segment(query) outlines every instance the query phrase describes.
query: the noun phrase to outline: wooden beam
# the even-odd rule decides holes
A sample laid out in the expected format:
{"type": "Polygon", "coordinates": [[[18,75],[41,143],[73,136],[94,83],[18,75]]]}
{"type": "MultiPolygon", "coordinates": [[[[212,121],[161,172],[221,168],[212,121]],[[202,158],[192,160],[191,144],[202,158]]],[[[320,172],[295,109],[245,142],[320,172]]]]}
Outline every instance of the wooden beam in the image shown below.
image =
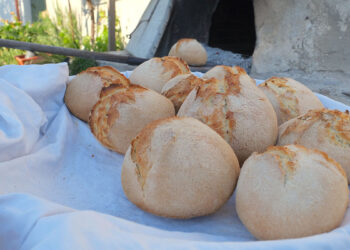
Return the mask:
{"type": "Polygon", "coordinates": [[[108,0],[108,50],[111,51],[115,51],[116,49],[115,30],[115,21],[116,17],[115,12],[115,0],[108,0]]]}
{"type": "MultiPolygon", "coordinates": [[[[70,56],[100,60],[115,62],[127,64],[132,65],[138,65],[148,60],[149,59],[130,56],[125,56],[117,55],[109,53],[97,52],[88,51],[76,49],[51,46],[38,44],[5,39],[0,39],[0,47],[4,47],[25,50],[33,51],[70,56]]],[[[200,67],[190,66],[191,71],[194,72],[194,71],[205,72],[216,65],[206,65],[200,67]]]]}
{"type": "Polygon", "coordinates": [[[5,39],[0,39],[0,47],[14,48],[17,49],[34,51],[43,52],[54,54],[58,54],[68,56],[72,56],[97,60],[103,60],[107,61],[123,63],[131,65],[138,65],[149,59],[135,57],[131,56],[125,56],[117,55],[109,53],[98,52],[86,51],[77,49],[67,48],[52,46],[38,44],[18,41],[5,39]]]}
{"type": "Polygon", "coordinates": [[[19,4],[18,0],[15,0],[16,15],[19,22],[20,21],[21,21],[20,11],[19,8],[19,4]]]}

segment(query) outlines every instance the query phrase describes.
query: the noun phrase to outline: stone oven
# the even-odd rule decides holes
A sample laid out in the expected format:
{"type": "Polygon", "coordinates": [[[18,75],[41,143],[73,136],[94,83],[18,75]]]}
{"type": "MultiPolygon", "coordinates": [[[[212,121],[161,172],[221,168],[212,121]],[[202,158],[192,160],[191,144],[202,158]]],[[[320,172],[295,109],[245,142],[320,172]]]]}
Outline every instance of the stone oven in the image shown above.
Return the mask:
{"type": "Polygon", "coordinates": [[[152,0],[140,21],[139,25],[131,35],[131,39],[125,50],[133,55],[147,58],[167,55],[170,48],[178,39],[186,37],[195,38],[207,46],[219,48],[231,54],[225,54],[225,58],[233,57],[239,55],[249,59],[249,67],[245,67],[251,75],[261,78],[265,78],[272,75],[289,76],[302,81],[312,89],[333,97],[346,103],[350,103],[349,98],[344,93],[350,92],[350,1],[346,0],[246,0],[242,1],[236,0],[152,0]],[[334,88],[336,82],[338,88],[334,88]]]}
{"type": "MultiPolygon", "coordinates": [[[[148,29],[147,32],[154,33],[158,38],[158,43],[153,44],[153,51],[138,53],[134,50],[135,45],[132,40],[126,50],[137,56],[144,56],[148,53],[147,57],[166,55],[171,45],[181,38],[186,37],[192,37],[210,46],[253,57],[253,71],[260,73],[274,71],[302,70],[306,72],[323,71],[338,71],[350,73],[350,2],[346,0],[307,0],[303,1],[293,0],[247,0],[243,1],[225,0],[177,0],[169,1],[152,0],[149,6],[151,14],[141,20],[141,22],[150,24],[153,18],[158,18],[160,26],[155,25],[156,29],[148,29]],[[153,16],[159,8],[169,13],[160,18],[153,16]]],[[[140,42],[140,38],[136,37],[135,42],[144,47],[140,42]]],[[[144,33],[142,26],[137,27],[144,33]]],[[[143,34],[142,39],[147,35],[143,34]]]]}

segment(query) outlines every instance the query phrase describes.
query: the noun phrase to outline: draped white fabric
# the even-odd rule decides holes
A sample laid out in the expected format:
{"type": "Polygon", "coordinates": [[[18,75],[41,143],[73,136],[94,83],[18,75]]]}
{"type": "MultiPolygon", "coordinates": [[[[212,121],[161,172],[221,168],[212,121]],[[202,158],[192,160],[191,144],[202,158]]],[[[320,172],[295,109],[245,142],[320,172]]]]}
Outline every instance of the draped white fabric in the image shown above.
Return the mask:
{"type": "MultiPolygon", "coordinates": [[[[215,214],[209,216],[187,220],[176,220],[157,217],[142,211],[128,201],[123,192],[120,181],[120,175],[123,156],[108,150],[99,144],[89,130],[88,126],[70,114],[63,102],[63,98],[68,76],[68,68],[66,64],[58,64],[19,66],[12,65],[0,67],[0,249],[127,249],[158,248],[163,249],[196,248],[211,249],[215,248],[266,249],[350,249],[350,211],[349,207],[342,226],[328,233],[299,239],[272,241],[256,241],[240,222],[235,211],[234,196],[229,200],[227,204],[215,214]]],[[[326,107],[343,111],[350,108],[326,97],[318,95],[326,107]]]]}

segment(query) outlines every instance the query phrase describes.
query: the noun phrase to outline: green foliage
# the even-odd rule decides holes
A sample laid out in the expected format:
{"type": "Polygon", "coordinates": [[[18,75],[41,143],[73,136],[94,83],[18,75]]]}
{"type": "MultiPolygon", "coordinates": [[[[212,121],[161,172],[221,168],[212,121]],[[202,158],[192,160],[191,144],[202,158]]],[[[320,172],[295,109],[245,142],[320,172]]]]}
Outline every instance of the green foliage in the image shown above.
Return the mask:
{"type": "MultiPolygon", "coordinates": [[[[16,18],[13,14],[13,21],[0,20],[3,24],[0,28],[0,38],[5,39],[9,39],[27,42],[39,43],[40,44],[72,48],[103,52],[108,50],[108,30],[107,25],[102,24],[106,17],[105,12],[101,11],[99,14],[100,18],[96,26],[96,32],[97,36],[92,45],[90,36],[82,36],[80,28],[75,14],[68,11],[63,12],[60,8],[56,7],[56,18],[54,22],[48,17],[41,14],[37,22],[30,24],[24,24],[16,19],[16,18]]],[[[11,64],[15,64],[17,63],[13,56],[24,54],[25,51],[14,49],[0,48],[0,65],[11,64]]],[[[124,42],[122,38],[119,20],[116,18],[116,48],[119,50],[124,48],[124,42]]],[[[54,62],[60,62],[62,61],[67,57],[59,55],[50,55],[42,53],[38,54],[46,59],[43,63],[54,62]]],[[[81,61],[84,60],[80,58],[72,61],[75,63],[73,71],[73,72],[80,68],[75,65],[81,63],[83,69],[87,65],[92,65],[91,60],[81,61]]]]}
{"type": "Polygon", "coordinates": [[[75,75],[81,72],[82,71],[88,69],[86,68],[97,66],[97,64],[95,60],[89,59],[75,57],[70,64],[69,71],[70,69],[70,75],[75,75]]]}

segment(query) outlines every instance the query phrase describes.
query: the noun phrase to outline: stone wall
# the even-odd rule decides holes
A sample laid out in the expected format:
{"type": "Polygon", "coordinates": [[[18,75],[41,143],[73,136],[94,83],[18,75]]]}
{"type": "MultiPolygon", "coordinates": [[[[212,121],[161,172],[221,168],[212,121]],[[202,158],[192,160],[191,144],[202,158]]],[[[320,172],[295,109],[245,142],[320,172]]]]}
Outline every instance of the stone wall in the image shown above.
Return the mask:
{"type": "Polygon", "coordinates": [[[284,72],[292,70],[300,70],[306,72],[324,71],[350,73],[350,0],[285,0],[254,0],[255,24],[256,24],[257,40],[256,47],[253,56],[253,64],[252,71],[256,73],[273,72],[284,72]]]}

